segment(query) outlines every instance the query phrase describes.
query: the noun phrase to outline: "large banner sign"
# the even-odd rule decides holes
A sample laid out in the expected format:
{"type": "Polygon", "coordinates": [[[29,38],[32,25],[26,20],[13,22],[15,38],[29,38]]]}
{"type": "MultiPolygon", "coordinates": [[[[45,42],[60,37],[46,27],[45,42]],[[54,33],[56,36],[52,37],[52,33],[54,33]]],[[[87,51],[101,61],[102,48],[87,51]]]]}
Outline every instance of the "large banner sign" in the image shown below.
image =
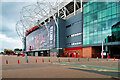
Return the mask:
{"type": "Polygon", "coordinates": [[[49,22],[51,23],[44,25],[46,26],[42,26],[40,29],[38,29],[29,34],[26,38],[26,49],[27,51],[32,50],[47,49],[54,48],[55,46],[55,22],[53,21],[49,22]]]}

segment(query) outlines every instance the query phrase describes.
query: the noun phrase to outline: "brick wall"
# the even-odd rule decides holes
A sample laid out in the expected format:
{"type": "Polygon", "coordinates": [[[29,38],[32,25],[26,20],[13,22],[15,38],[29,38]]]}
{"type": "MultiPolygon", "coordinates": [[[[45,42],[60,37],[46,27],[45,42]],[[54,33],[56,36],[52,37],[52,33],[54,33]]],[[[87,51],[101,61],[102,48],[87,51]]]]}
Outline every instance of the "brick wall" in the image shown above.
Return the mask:
{"type": "Polygon", "coordinates": [[[83,58],[92,58],[92,47],[86,47],[81,49],[83,49],[83,58]]]}

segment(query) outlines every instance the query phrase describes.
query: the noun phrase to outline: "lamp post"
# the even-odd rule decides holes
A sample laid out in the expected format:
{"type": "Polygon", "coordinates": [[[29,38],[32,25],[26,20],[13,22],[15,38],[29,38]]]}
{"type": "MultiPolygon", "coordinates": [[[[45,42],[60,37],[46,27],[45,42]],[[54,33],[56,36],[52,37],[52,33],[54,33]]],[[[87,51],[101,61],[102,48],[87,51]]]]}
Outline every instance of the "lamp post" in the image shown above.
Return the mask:
{"type": "Polygon", "coordinates": [[[102,60],[104,56],[103,57],[104,51],[104,41],[102,41],[102,60]]]}
{"type": "Polygon", "coordinates": [[[106,38],[104,38],[104,40],[102,42],[102,60],[104,57],[104,51],[107,51],[107,47],[108,46],[104,46],[105,41],[106,43],[106,38]],[[103,48],[105,47],[105,49],[103,48]]]}

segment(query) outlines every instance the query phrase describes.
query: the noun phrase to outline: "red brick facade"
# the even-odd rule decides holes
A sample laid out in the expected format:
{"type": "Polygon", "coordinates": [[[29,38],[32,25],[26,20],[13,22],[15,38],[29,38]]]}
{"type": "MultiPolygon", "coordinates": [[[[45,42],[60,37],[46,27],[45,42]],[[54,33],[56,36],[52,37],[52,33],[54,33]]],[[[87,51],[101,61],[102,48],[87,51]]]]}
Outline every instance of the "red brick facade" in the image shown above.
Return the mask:
{"type": "Polygon", "coordinates": [[[100,59],[100,52],[102,50],[98,47],[83,47],[85,48],[79,47],[75,47],[73,48],[65,48],[63,49],[64,53],[64,56],[68,57],[72,57],[85,58],[94,58],[99,57],[100,59]]]}
{"type": "Polygon", "coordinates": [[[83,58],[92,58],[92,47],[86,47],[81,49],[83,49],[83,58]]]}

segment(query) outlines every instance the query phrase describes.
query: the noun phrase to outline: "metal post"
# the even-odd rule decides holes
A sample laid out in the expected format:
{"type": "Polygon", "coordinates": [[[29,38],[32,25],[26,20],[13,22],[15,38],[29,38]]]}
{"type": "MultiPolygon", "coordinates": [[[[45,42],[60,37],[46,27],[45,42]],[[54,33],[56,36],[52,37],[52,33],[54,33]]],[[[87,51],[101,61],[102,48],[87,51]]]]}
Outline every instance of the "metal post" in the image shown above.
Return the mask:
{"type": "Polygon", "coordinates": [[[60,59],[58,59],[59,64],[60,63],[60,59]]]}
{"type": "Polygon", "coordinates": [[[59,0],[58,1],[58,18],[59,16],[59,0]]]}
{"type": "Polygon", "coordinates": [[[102,59],[103,59],[104,47],[104,42],[102,40],[102,59]]]}
{"type": "Polygon", "coordinates": [[[27,54],[25,52],[25,56],[26,62],[27,64],[27,54]]]}
{"type": "Polygon", "coordinates": [[[70,59],[68,57],[68,62],[70,62],[70,59]]]}
{"type": "Polygon", "coordinates": [[[78,63],[80,59],[81,58],[78,58],[78,63]]]}
{"type": "Polygon", "coordinates": [[[66,19],[66,13],[65,6],[63,12],[64,10],[64,16],[66,19]]]}
{"type": "Polygon", "coordinates": [[[75,16],[76,8],[76,0],[74,0],[74,14],[75,16]]]}
{"type": "Polygon", "coordinates": [[[22,49],[23,55],[25,50],[26,52],[26,40],[25,29],[23,27],[23,42],[22,40],[23,46],[23,51],[22,49]]]}
{"type": "Polygon", "coordinates": [[[82,2],[82,0],[81,1],[81,13],[83,11],[82,2]]]}
{"type": "Polygon", "coordinates": [[[56,20],[56,18],[57,17],[53,16],[57,27],[57,48],[59,48],[59,28],[58,24],[56,20]]]}

